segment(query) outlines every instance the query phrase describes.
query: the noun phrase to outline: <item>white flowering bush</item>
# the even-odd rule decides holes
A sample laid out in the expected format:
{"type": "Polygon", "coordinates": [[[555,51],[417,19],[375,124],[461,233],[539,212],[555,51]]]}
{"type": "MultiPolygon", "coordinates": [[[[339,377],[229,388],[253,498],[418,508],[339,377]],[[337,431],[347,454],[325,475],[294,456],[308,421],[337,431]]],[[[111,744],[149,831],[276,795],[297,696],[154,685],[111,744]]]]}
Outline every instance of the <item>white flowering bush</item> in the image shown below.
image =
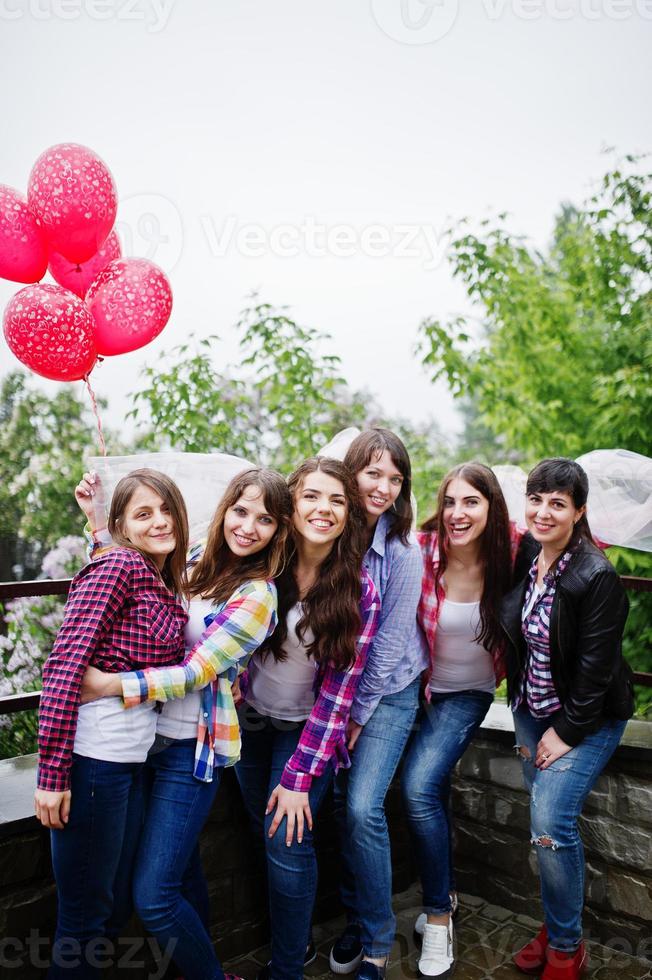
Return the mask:
{"type": "MultiPolygon", "coordinates": [[[[50,652],[63,617],[64,599],[60,595],[11,599],[0,611],[5,627],[5,633],[0,635],[0,697],[40,689],[43,664],[50,652]]],[[[0,758],[8,758],[36,751],[37,711],[24,711],[11,715],[0,715],[0,758]]],[[[47,579],[68,578],[75,574],[87,561],[84,540],[78,537],[68,536],[58,540],[56,546],[44,556],[40,578],[47,579]]]]}

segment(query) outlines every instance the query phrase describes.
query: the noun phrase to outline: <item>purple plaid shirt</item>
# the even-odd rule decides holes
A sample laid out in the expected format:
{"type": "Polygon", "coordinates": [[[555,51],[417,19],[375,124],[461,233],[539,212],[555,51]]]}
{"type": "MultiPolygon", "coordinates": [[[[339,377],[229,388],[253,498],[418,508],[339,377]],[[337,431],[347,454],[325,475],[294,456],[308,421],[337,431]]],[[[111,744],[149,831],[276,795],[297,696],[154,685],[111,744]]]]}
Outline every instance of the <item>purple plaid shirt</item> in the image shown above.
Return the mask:
{"type": "Polygon", "coordinates": [[[83,674],[89,664],[109,673],[179,663],[184,657],[184,631],[187,615],[175,597],[165,586],[151,564],[137,552],[127,548],[117,548],[85,567],[73,579],[65,609],[64,620],[43,671],[43,685],[39,713],[39,758],[38,785],[41,789],[58,792],[68,789],[83,674]]]}
{"type": "Polygon", "coordinates": [[[525,702],[531,715],[540,718],[549,716],[561,708],[561,704],[554,686],[550,666],[550,616],[559,578],[567,567],[572,557],[572,552],[566,552],[559,560],[553,570],[547,572],[543,579],[541,592],[532,602],[538,571],[538,556],[534,560],[529,572],[529,581],[526,591],[523,609],[522,624],[522,632],[527,646],[527,665],[522,679],[521,690],[514,704],[514,708],[525,702]]]}
{"type": "MultiPolygon", "coordinates": [[[[371,575],[363,568],[360,610],[362,625],[357,641],[357,655],[353,666],[347,671],[336,670],[331,664],[320,665],[316,677],[316,699],[310,715],[306,721],[296,750],[286,764],[280,782],[283,787],[297,792],[309,792],[313,778],[321,775],[328,763],[332,762],[336,771],[341,767],[349,768],[350,760],[346,746],[346,728],[353,699],[363,671],[370,646],[376,632],[380,610],[380,602],[371,575]]],[[[245,701],[248,682],[247,671],[240,678],[240,689],[245,701]]]]}

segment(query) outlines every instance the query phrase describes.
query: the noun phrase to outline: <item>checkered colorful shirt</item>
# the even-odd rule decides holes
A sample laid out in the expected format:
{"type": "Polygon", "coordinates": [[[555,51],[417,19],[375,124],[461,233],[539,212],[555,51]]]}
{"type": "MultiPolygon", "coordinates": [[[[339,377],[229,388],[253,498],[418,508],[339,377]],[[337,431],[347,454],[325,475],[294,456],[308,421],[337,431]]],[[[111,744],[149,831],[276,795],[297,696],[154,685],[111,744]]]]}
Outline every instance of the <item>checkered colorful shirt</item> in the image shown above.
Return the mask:
{"type": "Polygon", "coordinates": [[[563,554],[552,571],[548,571],[543,578],[541,591],[537,597],[533,598],[538,572],[538,555],[534,560],[529,572],[529,579],[524,600],[522,620],[522,632],[527,646],[527,663],[521,680],[520,691],[512,705],[513,711],[524,701],[531,715],[540,718],[548,716],[562,708],[553,681],[550,666],[550,617],[559,579],[567,567],[572,557],[572,551],[563,554]]]}
{"type": "MultiPolygon", "coordinates": [[[[216,767],[233,766],[240,758],[241,741],[240,730],[232,693],[232,685],[252,654],[275,628],[277,621],[277,593],[273,581],[253,580],[243,583],[225,602],[217,604],[205,620],[206,630],[180,665],[171,669],[154,669],[124,674],[122,678],[123,696],[127,708],[148,700],[164,701],[185,696],[189,692],[203,688],[196,746],[194,776],[201,781],[211,782],[216,767]]],[[[85,529],[91,548],[91,555],[110,553],[114,546],[107,528],[92,535],[85,529]]],[[[186,567],[191,568],[200,560],[205,548],[206,539],[191,543],[186,567]]]]}
{"type": "Polygon", "coordinates": [[[241,745],[240,731],[232,694],[232,684],[246,665],[251,655],[275,628],[277,621],[277,593],[273,581],[253,580],[245,582],[225,601],[216,605],[204,621],[206,628],[201,637],[179,666],[138,671],[122,675],[123,697],[127,708],[148,700],[163,702],[184,696],[190,692],[203,688],[196,749],[194,776],[202,781],[211,782],[215,767],[230,766],[239,761],[241,745]]]}
{"type": "MultiPolygon", "coordinates": [[[[425,680],[426,685],[425,692],[428,700],[430,696],[429,681],[433,670],[436,647],[436,636],[441,604],[445,598],[445,593],[440,581],[438,591],[435,587],[436,576],[440,558],[440,552],[437,532],[418,531],[416,536],[422,550],[424,561],[424,569],[421,596],[417,617],[427,637],[430,650],[430,663],[425,680]]],[[[505,674],[503,646],[492,651],[497,684],[504,678],[505,674]]],[[[510,541],[512,565],[515,560],[517,551],[524,532],[518,529],[514,522],[510,522],[510,541]]]]}
{"type": "MultiPolygon", "coordinates": [[[[320,665],[316,674],[315,687],[316,701],[303,729],[297,748],[286,764],[281,779],[281,786],[294,791],[309,792],[313,778],[322,774],[328,764],[332,763],[336,771],[341,767],[349,768],[350,760],[346,746],[346,728],[353,699],[363,671],[369,649],[376,632],[380,610],[380,602],[371,576],[363,568],[360,609],[362,625],[357,641],[357,655],[353,666],[348,671],[338,671],[331,664],[320,665]]],[[[248,676],[246,672],[242,676],[240,684],[242,696],[246,699],[248,676]]]]}
{"type": "Polygon", "coordinates": [[[164,585],[152,564],[136,551],[124,548],[115,549],[83,568],[73,579],[65,609],[64,619],[43,672],[43,685],[39,713],[39,754],[38,787],[45,790],[59,791],[68,790],[83,673],[89,665],[113,673],[135,667],[176,664],[183,658],[184,631],[187,615],[180,604],[164,585]]]}

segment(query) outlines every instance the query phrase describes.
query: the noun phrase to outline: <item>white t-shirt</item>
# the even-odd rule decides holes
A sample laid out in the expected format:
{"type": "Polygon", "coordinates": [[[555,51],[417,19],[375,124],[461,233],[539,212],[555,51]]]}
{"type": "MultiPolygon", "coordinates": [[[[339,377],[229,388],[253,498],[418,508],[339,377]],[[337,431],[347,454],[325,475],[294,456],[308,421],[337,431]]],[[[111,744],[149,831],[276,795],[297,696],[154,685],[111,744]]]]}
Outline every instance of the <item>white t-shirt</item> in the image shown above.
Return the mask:
{"type": "Polygon", "coordinates": [[[429,686],[432,693],[445,693],[472,690],[495,692],[495,675],[492,655],[475,639],[480,625],[480,602],[462,603],[444,599],[441,605],[437,626],[434,667],[429,686]]]}
{"type": "MultiPolygon", "coordinates": [[[[174,739],[197,738],[197,728],[201,710],[201,690],[196,690],[181,698],[173,699],[164,703],[161,711],[157,718],[156,730],[158,734],[174,739]]],[[[191,651],[206,629],[205,617],[213,611],[214,605],[213,601],[194,596],[188,604],[187,611],[189,616],[184,635],[186,652],[191,651]]]]}
{"type": "Polygon", "coordinates": [[[301,602],[289,609],[287,620],[287,637],[283,647],[287,659],[276,661],[270,652],[265,658],[256,652],[249,663],[249,683],[246,699],[260,714],[285,721],[302,721],[308,718],[314,705],[314,688],[316,664],[313,658],[306,655],[306,647],[314,640],[311,631],[306,630],[304,643],[297,634],[296,626],[303,613],[301,602]]]}

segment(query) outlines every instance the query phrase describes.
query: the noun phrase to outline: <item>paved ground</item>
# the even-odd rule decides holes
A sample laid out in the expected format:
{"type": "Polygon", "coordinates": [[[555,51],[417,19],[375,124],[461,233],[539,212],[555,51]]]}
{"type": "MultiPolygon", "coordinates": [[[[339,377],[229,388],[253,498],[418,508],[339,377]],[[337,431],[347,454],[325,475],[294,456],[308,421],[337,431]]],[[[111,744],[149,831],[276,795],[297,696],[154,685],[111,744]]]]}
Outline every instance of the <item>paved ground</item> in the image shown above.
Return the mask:
{"type": "MultiPolygon", "coordinates": [[[[455,980],[523,980],[523,975],[511,965],[510,958],[513,951],[519,948],[537,932],[539,923],[527,917],[487,903],[471,896],[461,895],[460,908],[455,924],[456,942],[456,957],[455,980]]],[[[395,897],[394,905],[397,915],[397,939],[393,949],[386,980],[418,980],[417,968],[418,950],[413,940],[413,927],[416,915],[421,911],[419,889],[415,886],[395,897]]],[[[593,943],[590,947],[590,980],[639,980],[652,977],[652,962],[638,959],[593,943]]],[[[327,964],[332,938],[344,927],[342,917],[315,926],[314,937],[318,951],[317,960],[306,969],[306,976],[312,980],[335,980],[327,964]]],[[[255,980],[258,969],[269,960],[269,947],[261,947],[244,958],[225,965],[225,969],[249,980],[255,980]]]]}

